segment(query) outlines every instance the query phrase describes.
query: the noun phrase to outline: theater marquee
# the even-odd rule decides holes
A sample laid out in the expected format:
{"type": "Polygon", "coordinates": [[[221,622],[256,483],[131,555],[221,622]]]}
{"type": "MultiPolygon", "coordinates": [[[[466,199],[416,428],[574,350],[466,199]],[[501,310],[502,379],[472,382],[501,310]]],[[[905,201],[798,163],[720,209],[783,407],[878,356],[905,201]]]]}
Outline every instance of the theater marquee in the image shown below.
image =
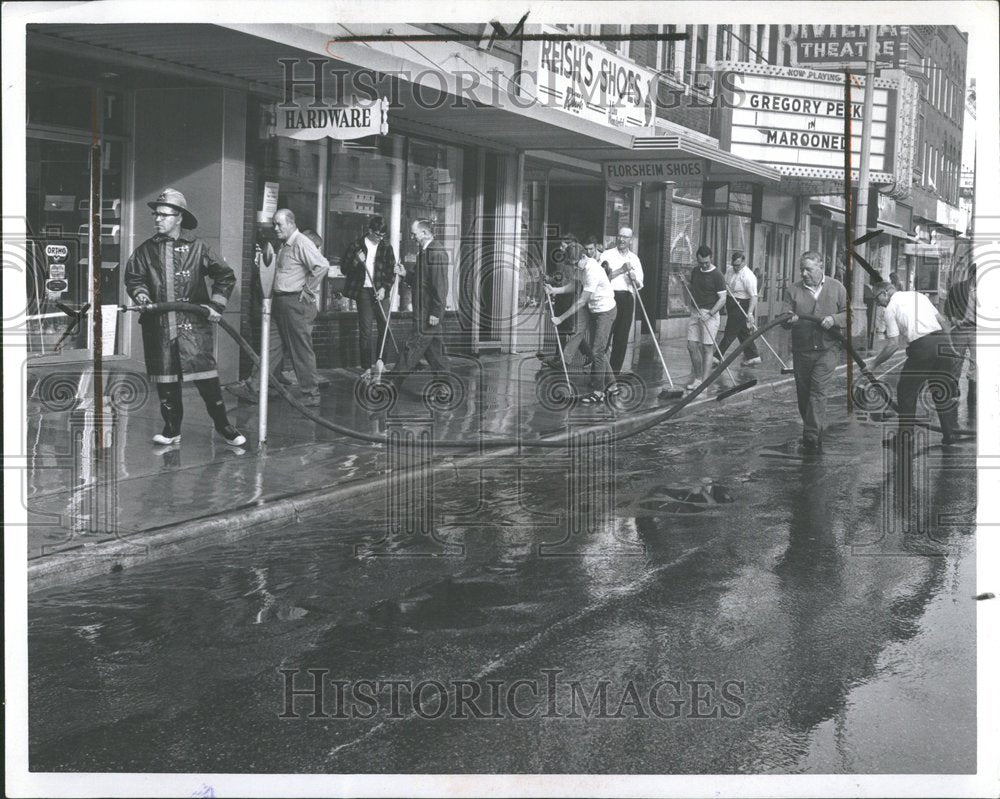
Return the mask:
{"type": "MultiPolygon", "coordinates": [[[[735,155],[764,163],[787,175],[826,179],[843,179],[845,140],[844,73],[807,68],[781,67],[743,63],[727,63],[719,68],[735,73],[729,85],[737,87],[726,95],[720,145],[735,155]]],[[[896,127],[892,123],[896,102],[896,82],[886,78],[876,78],[871,126],[871,169],[873,183],[892,182],[896,127]]],[[[853,75],[851,110],[851,145],[854,166],[859,167],[863,124],[864,78],[853,75]]]]}

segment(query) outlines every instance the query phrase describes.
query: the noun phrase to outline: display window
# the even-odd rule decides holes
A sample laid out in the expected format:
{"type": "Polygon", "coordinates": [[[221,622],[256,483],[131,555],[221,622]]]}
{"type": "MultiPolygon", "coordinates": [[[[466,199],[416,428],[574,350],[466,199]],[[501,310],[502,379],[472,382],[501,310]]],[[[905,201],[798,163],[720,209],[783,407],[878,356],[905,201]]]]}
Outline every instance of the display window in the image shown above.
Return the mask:
{"type": "Polygon", "coordinates": [[[89,311],[97,302],[104,306],[101,346],[103,356],[122,354],[126,348],[117,308],[122,296],[122,240],[127,240],[124,229],[125,160],[126,140],[104,135],[104,131],[123,132],[124,100],[121,94],[66,80],[33,76],[28,79],[27,101],[29,123],[26,142],[26,305],[25,330],[28,356],[78,360],[88,359],[94,347],[94,329],[89,311]],[[93,225],[90,194],[96,189],[100,204],[100,226],[93,225]],[[91,265],[90,244],[92,233],[99,242],[100,262],[91,265]],[[76,319],[65,311],[85,311],[76,319]]]}
{"type": "MultiPolygon", "coordinates": [[[[462,208],[463,149],[398,133],[345,142],[333,140],[301,141],[271,136],[261,144],[259,193],[262,197],[267,187],[277,194],[277,206],[293,209],[300,229],[316,231],[323,242],[323,250],[331,266],[320,301],[323,312],[355,313],[355,303],[343,295],[345,280],[341,260],[350,243],[365,235],[372,215],[382,216],[389,230],[386,240],[404,266],[410,267],[416,264],[417,248],[409,233],[412,222],[425,218],[433,224],[435,235],[449,253],[451,266],[448,311],[456,308],[462,208]]],[[[412,311],[412,301],[408,288],[401,282],[393,310],[412,311]]]]}

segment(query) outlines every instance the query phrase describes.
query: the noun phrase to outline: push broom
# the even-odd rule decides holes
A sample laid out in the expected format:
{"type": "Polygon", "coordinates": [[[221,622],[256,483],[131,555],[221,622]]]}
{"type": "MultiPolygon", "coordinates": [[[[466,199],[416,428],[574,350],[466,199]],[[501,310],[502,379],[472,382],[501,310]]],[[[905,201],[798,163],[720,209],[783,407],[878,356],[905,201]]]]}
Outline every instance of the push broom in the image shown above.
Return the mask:
{"type": "MultiPolygon", "coordinates": [[[[384,318],[385,325],[379,350],[378,357],[372,369],[372,375],[371,382],[375,385],[380,385],[385,368],[383,357],[384,351],[388,336],[391,335],[390,322],[394,300],[397,290],[399,278],[397,274],[390,289],[389,300],[389,309],[387,314],[382,308],[381,303],[376,300],[377,305],[384,318]]],[[[399,353],[399,349],[393,336],[394,345],[399,353]]]]}
{"type": "MultiPolygon", "coordinates": [[[[553,323],[557,347],[562,367],[568,388],[571,394],[573,393],[573,385],[570,380],[567,367],[564,356],[562,344],[560,339],[558,325],[553,323]]],[[[545,291],[550,313],[550,319],[555,318],[555,312],[551,296],[545,291]]]]}
{"type": "MultiPolygon", "coordinates": [[[[716,395],[716,399],[720,401],[728,397],[753,387],[758,383],[756,378],[750,380],[742,384],[736,385],[736,379],[727,365],[725,368],[730,380],[734,383],[733,387],[725,390],[716,395]]],[[[697,309],[697,305],[689,288],[684,280],[680,281],[693,307],[697,309]]],[[[718,344],[712,336],[712,343],[719,357],[720,361],[724,361],[724,357],[719,349],[718,344]]],[[[709,331],[707,325],[702,321],[707,334],[709,331]]]]}
{"type": "Polygon", "coordinates": [[[656,332],[652,325],[644,304],[639,293],[631,279],[631,275],[627,275],[629,282],[633,289],[635,297],[641,310],[647,325],[652,335],[652,340],[670,387],[669,389],[663,389],[659,395],[659,399],[677,399],[682,397],[684,393],[683,390],[676,388],[673,382],[666,364],[664,356],[658,342],[656,332]]]}
{"type": "MultiPolygon", "coordinates": [[[[761,336],[761,339],[781,365],[781,375],[794,374],[794,369],[786,364],[770,344],[765,337],[761,336]]],[[[727,286],[727,293],[734,301],[746,319],[748,323],[753,324],[747,312],[732,293],[727,286]]]]}

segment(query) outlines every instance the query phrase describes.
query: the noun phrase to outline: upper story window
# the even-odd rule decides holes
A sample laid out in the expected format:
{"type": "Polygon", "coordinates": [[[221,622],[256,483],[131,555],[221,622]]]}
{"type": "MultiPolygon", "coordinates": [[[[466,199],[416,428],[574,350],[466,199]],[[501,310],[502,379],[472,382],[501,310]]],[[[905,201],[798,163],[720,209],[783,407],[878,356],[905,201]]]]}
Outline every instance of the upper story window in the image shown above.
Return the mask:
{"type": "Polygon", "coordinates": [[[697,28],[695,53],[697,65],[704,65],[708,63],[708,26],[700,24],[697,28]]]}
{"type": "MultiPolygon", "coordinates": [[[[677,66],[676,62],[678,49],[678,42],[674,41],[660,41],[660,46],[659,69],[672,75],[676,73],[677,66]]],[[[677,33],[677,26],[673,25],[662,26],[664,33],[677,33]]]]}

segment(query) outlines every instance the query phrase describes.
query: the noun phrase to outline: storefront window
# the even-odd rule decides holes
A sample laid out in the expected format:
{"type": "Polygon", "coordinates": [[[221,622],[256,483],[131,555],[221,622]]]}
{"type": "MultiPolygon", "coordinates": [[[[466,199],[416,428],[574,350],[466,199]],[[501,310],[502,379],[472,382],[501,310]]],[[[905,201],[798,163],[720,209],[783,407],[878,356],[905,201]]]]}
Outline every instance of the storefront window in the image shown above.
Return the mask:
{"type": "Polygon", "coordinates": [[[774,251],[774,235],[773,226],[768,223],[757,223],[755,227],[753,239],[753,250],[748,254],[748,263],[758,280],[758,295],[761,301],[765,301],[767,297],[766,293],[770,288],[769,284],[773,278],[769,275],[768,264],[768,253],[774,251]]]}
{"type": "Polygon", "coordinates": [[[381,215],[390,229],[386,241],[398,256],[402,233],[399,213],[405,164],[403,137],[394,135],[379,138],[378,143],[369,147],[331,142],[326,193],[326,252],[331,264],[331,279],[328,283],[326,306],[328,310],[351,310],[350,305],[337,294],[343,287],[342,256],[350,243],[367,232],[367,223],[372,215],[381,215]]]}
{"type": "Polygon", "coordinates": [[[686,295],[680,281],[685,280],[689,270],[696,262],[696,252],[700,244],[701,230],[701,210],[699,206],[681,204],[676,201],[677,194],[672,207],[672,217],[667,294],[667,311],[669,315],[682,315],[687,313],[686,295]]]}
{"type": "Polygon", "coordinates": [[[522,190],[522,217],[520,222],[522,241],[521,258],[522,256],[521,275],[519,282],[519,307],[536,307],[544,302],[542,280],[546,267],[545,245],[546,179],[544,172],[536,176],[526,169],[522,190]]]}
{"type": "Polygon", "coordinates": [[[810,231],[809,244],[810,250],[818,252],[822,255],[823,249],[823,229],[821,225],[814,223],[810,225],[810,231]]]}
{"type": "Polygon", "coordinates": [[[317,202],[320,178],[316,169],[320,155],[320,148],[326,146],[326,142],[302,141],[281,137],[273,137],[266,140],[263,147],[261,169],[262,181],[278,183],[277,208],[288,208],[295,214],[297,227],[301,230],[317,230],[317,202]]]}
{"type": "Polygon", "coordinates": [[[750,251],[751,239],[751,222],[749,217],[737,216],[730,216],[728,230],[728,246],[726,254],[720,253],[717,262],[721,264],[724,260],[728,265],[732,253],[739,251],[746,255],[750,251]]]}
{"type": "MultiPolygon", "coordinates": [[[[354,311],[354,304],[342,296],[345,280],[340,261],[349,244],[366,233],[368,221],[374,215],[382,216],[388,228],[387,241],[404,265],[414,266],[418,249],[409,234],[411,222],[424,217],[432,222],[436,238],[444,245],[451,259],[450,291],[447,308],[453,310],[457,301],[457,279],[461,225],[463,153],[460,148],[396,134],[344,142],[339,140],[301,141],[276,136],[263,140],[259,156],[261,196],[264,182],[279,184],[277,206],[290,208],[295,214],[299,229],[317,231],[323,239],[323,251],[332,266],[320,301],[323,311],[354,311]]],[[[401,283],[397,310],[412,310],[412,302],[405,284],[401,283]]],[[[261,232],[268,238],[271,234],[265,225],[261,232]]]]}
{"type": "Polygon", "coordinates": [[[44,75],[28,75],[26,82],[27,120],[30,125],[52,125],[91,131],[94,126],[94,105],[97,101],[97,89],[93,87],[67,79],[44,75]]]}
{"type": "MultiPolygon", "coordinates": [[[[27,316],[28,350],[30,354],[43,355],[89,350],[92,328],[89,313],[77,325],[59,306],[79,309],[95,301],[89,249],[92,146],[88,143],[56,140],[30,136],[27,140],[27,220],[30,237],[27,250],[27,316]]],[[[100,271],[101,303],[105,307],[102,347],[105,356],[122,351],[115,307],[120,300],[121,260],[121,226],[124,150],[122,142],[104,142],[102,146],[100,183],[101,189],[100,271]]]]}
{"type": "Polygon", "coordinates": [[[701,209],[696,206],[681,205],[675,202],[673,205],[672,238],[670,249],[670,265],[691,266],[696,262],[696,251],[699,245],[700,235],[701,209]]]}
{"type": "Polygon", "coordinates": [[[605,248],[615,246],[618,230],[622,227],[633,227],[633,208],[634,188],[627,188],[619,190],[608,188],[606,195],[605,230],[605,248]]]}
{"type": "MultiPolygon", "coordinates": [[[[449,294],[446,310],[455,310],[458,294],[457,285],[461,231],[461,186],[463,167],[463,154],[460,148],[411,138],[408,143],[405,188],[403,203],[403,234],[401,244],[401,258],[407,267],[416,264],[417,246],[409,236],[410,225],[417,219],[424,218],[433,222],[435,236],[444,246],[449,255],[450,263],[449,294]]],[[[411,310],[411,303],[407,298],[406,305],[401,299],[401,309],[411,310]]]]}
{"type": "Polygon", "coordinates": [[[752,192],[734,189],[729,192],[729,210],[736,213],[748,215],[752,213],[752,203],[753,197],[752,192]]]}

